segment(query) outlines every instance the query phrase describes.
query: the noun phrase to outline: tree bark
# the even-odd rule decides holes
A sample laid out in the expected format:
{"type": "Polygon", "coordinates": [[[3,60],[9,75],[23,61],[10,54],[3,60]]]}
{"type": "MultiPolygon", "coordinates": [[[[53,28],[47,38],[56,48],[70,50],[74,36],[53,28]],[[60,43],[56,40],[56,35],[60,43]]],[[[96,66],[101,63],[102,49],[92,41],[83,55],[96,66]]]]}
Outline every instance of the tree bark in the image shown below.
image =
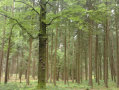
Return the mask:
{"type": "Polygon", "coordinates": [[[8,46],[7,57],[6,64],[5,75],[5,79],[4,83],[6,84],[8,81],[8,73],[9,69],[8,71],[9,67],[9,57],[11,46],[11,42],[12,32],[14,25],[13,25],[10,31],[10,33],[8,41],[8,46]]]}
{"type": "Polygon", "coordinates": [[[31,60],[32,48],[32,38],[30,38],[29,41],[29,48],[30,46],[29,51],[29,55],[27,67],[27,77],[26,82],[28,86],[30,83],[29,79],[30,75],[30,68],[31,60]]]}
{"type": "Polygon", "coordinates": [[[66,41],[66,30],[65,28],[65,32],[64,43],[64,84],[68,83],[66,82],[67,76],[66,78],[67,71],[67,67],[66,60],[67,62],[66,58],[67,60],[66,55],[67,53],[66,48],[66,44],[67,46],[66,41]]]}
{"type": "MultiPolygon", "coordinates": [[[[5,30],[6,32],[5,27],[4,25],[3,35],[2,44],[1,56],[0,61],[0,81],[1,83],[2,74],[3,66],[2,68],[3,64],[4,53],[4,49],[5,39],[5,30]]],[[[6,22],[6,17],[5,19],[5,24],[6,22]]]]}
{"type": "Polygon", "coordinates": [[[45,75],[46,69],[46,43],[47,39],[46,28],[46,22],[45,24],[46,18],[46,0],[40,0],[40,7],[41,5],[40,11],[40,15],[39,19],[40,23],[39,38],[39,55],[38,70],[38,88],[42,90],[44,88],[46,88],[46,77],[45,79],[46,73],[45,75]]]}
{"type": "MultiPolygon", "coordinates": [[[[117,67],[116,65],[117,69],[117,86],[119,89],[119,42],[118,37],[119,39],[118,34],[118,27],[119,23],[118,22],[119,18],[118,14],[119,16],[118,11],[119,11],[118,7],[116,7],[115,12],[115,20],[116,34],[116,44],[117,50],[116,51],[117,63],[117,67]]],[[[119,4],[119,0],[117,0],[116,3],[119,4]]]]}
{"type": "Polygon", "coordinates": [[[56,35],[55,40],[56,38],[55,43],[55,51],[54,64],[54,73],[53,80],[55,87],[56,85],[56,74],[57,66],[56,68],[57,58],[57,36],[58,32],[56,28],[56,35]]]}

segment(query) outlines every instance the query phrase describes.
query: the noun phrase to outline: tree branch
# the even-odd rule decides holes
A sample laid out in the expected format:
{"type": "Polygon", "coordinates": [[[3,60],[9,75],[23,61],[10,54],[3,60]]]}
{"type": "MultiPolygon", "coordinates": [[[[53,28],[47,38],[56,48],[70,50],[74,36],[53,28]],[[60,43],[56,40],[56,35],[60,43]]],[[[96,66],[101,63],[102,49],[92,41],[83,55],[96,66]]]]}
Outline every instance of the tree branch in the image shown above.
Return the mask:
{"type": "Polygon", "coordinates": [[[7,15],[0,13],[0,15],[1,15],[13,20],[17,20],[7,15]]]}
{"type": "Polygon", "coordinates": [[[49,3],[49,0],[47,0],[46,4],[49,3]]]}
{"type": "Polygon", "coordinates": [[[5,17],[10,19],[16,21],[16,24],[18,24],[20,28],[26,32],[27,32],[27,33],[32,39],[36,39],[38,36],[37,37],[33,37],[22,24],[16,19],[4,14],[0,13],[0,15],[5,16],[5,17]]]}
{"type": "Polygon", "coordinates": [[[40,14],[33,6],[26,3],[22,1],[16,1],[14,2],[19,2],[24,4],[31,8],[32,8],[33,12],[34,10],[39,16],[40,14]]]}
{"type": "Polygon", "coordinates": [[[58,17],[54,17],[48,24],[45,24],[48,26],[52,24],[54,20],[55,20],[61,16],[56,16],[58,17]]]}
{"type": "Polygon", "coordinates": [[[49,0],[45,3],[48,4],[53,7],[53,5],[49,3],[49,0]]]}

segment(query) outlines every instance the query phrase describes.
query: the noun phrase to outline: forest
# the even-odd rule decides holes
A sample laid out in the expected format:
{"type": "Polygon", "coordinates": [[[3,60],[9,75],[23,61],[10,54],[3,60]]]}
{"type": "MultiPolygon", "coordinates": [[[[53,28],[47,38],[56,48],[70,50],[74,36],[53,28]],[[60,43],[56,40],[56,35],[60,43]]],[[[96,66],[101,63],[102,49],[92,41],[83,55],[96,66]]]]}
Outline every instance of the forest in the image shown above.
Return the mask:
{"type": "Polygon", "coordinates": [[[119,90],[119,28],[119,0],[0,0],[0,90],[119,90]]]}

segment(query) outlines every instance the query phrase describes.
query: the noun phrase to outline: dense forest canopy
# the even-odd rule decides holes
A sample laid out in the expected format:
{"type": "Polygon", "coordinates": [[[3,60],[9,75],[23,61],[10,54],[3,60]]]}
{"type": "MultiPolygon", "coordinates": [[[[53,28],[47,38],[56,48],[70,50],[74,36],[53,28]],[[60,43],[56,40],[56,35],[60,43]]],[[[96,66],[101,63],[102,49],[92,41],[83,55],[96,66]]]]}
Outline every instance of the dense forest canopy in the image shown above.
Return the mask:
{"type": "MultiPolygon", "coordinates": [[[[96,86],[102,86],[108,88],[108,87],[119,88],[119,42],[118,38],[119,28],[119,0],[0,0],[0,83],[0,90],[9,90],[7,89],[1,89],[10,83],[17,82],[26,82],[28,88],[34,80],[37,82],[37,86],[32,87],[32,90],[41,90],[45,89],[52,90],[56,90],[59,83],[64,83],[64,85],[68,85],[68,90],[79,90],[95,88],[97,90],[96,86]],[[48,89],[50,83],[54,83],[55,89],[48,89]],[[76,84],[80,87],[73,88],[70,86],[76,84]],[[80,85],[85,85],[81,89],[80,85]],[[1,85],[4,81],[5,85],[1,85]]],[[[11,90],[19,90],[17,89],[8,89],[11,90]]],[[[28,90],[27,88],[22,90],[28,90]]],[[[110,90],[115,90],[114,88],[110,90]]]]}

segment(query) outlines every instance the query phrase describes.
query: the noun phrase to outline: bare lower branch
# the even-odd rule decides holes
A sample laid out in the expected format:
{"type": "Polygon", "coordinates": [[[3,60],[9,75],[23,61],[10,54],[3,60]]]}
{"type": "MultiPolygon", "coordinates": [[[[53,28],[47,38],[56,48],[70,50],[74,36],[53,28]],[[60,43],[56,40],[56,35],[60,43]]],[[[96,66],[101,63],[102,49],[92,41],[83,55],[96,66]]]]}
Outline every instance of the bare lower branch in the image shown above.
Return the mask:
{"type": "Polygon", "coordinates": [[[15,20],[17,20],[7,15],[0,13],[0,15],[1,15],[10,19],[15,20]]]}
{"type": "Polygon", "coordinates": [[[58,17],[54,17],[47,25],[46,23],[47,26],[52,24],[54,20],[55,20],[61,16],[56,16],[58,17]]]}
{"type": "Polygon", "coordinates": [[[36,39],[38,36],[37,37],[33,37],[22,24],[16,19],[4,14],[0,13],[0,15],[5,16],[5,17],[10,19],[16,21],[16,24],[14,25],[18,24],[20,28],[26,32],[27,32],[27,33],[32,39],[36,39]]]}
{"type": "Polygon", "coordinates": [[[49,3],[49,0],[45,3],[48,4],[53,7],[53,5],[49,3]]]}
{"type": "Polygon", "coordinates": [[[31,8],[32,8],[33,12],[34,10],[39,16],[40,14],[33,6],[26,3],[22,1],[16,1],[14,2],[19,2],[24,4],[31,8]]]}

